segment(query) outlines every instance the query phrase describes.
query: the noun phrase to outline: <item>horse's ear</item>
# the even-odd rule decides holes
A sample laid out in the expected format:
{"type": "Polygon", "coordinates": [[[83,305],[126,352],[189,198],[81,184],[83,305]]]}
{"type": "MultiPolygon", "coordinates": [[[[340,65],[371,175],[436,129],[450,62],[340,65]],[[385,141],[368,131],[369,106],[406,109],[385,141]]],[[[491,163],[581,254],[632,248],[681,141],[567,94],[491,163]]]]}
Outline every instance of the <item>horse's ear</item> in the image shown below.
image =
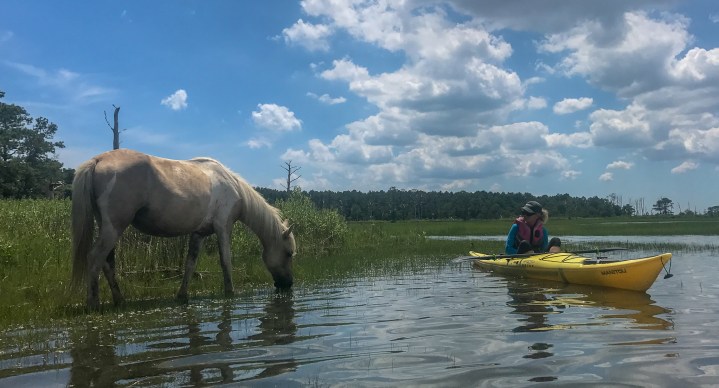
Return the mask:
{"type": "Polygon", "coordinates": [[[290,233],[292,233],[292,228],[293,230],[294,225],[289,225],[289,226],[283,233],[283,238],[285,238],[285,239],[289,237],[290,233]]]}

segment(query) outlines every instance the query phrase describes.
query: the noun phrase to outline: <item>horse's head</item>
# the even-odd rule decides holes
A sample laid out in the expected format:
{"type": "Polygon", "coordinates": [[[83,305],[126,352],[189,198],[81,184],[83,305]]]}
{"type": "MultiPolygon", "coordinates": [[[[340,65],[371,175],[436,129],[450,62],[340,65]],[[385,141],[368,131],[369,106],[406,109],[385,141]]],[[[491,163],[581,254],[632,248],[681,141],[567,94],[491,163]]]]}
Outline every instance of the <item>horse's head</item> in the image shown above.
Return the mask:
{"type": "Polygon", "coordinates": [[[275,287],[282,290],[290,289],[293,284],[292,261],[294,255],[296,251],[295,239],[292,233],[292,226],[288,226],[287,220],[283,224],[283,230],[280,237],[274,243],[268,244],[264,248],[262,257],[265,264],[272,276],[274,281],[275,287]]]}

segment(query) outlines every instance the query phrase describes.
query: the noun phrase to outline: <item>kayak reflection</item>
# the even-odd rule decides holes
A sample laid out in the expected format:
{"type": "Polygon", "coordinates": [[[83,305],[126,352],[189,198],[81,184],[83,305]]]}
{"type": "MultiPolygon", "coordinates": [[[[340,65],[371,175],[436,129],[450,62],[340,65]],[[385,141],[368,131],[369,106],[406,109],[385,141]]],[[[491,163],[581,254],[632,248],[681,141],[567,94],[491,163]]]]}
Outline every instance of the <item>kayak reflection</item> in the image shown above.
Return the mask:
{"type": "Polygon", "coordinates": [[[643,292],[628,291],[619,289],[568,284],[531,279],[521,279],[506,277],[510,300],[506,303],[522,316],[519,320],[521,324],[512,330],[518,332],[549,330],[561,330],[579,326],[606,325],[612,320],[623,320],[629,324],[629,328],[649,330],[669,330],[673,328],[673,323],[659,316],[670,313],[666,308],[656,305],[649,295],[643,292]],[[552,315],[573,312],[577,312],[570,309],[592,309],[578,316],[591,318],[585,322],[580,321],[554,318],[552,315]]]}

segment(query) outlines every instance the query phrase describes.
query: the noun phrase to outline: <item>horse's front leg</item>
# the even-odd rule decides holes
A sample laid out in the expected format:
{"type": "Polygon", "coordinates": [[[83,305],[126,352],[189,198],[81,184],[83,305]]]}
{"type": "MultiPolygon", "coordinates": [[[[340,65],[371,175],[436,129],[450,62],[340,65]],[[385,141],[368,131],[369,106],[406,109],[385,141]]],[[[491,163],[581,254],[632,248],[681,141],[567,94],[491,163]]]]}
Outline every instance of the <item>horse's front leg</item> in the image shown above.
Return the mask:
{"type": "Polygon", "coordinates": [[[220,259],[220,263],[223,273],[225,296],[233,296],[234,294],[232,278],[231,243],[232,226],[225,228],[216,232],[218,238],[220,259]]]}
{"type": "Polygon", "coordinates": [[[124,297],[123,297],[116,279],[115,264],[115,249],[113,248],[108,255],[104,264],[102,268],[105,276],[107,280],[112,293],[113,301],[114,305],[121,305],[124,301],[124,297]]]}
{"type": "Polygon", "coordinates": [[[177,294],[177,299],[183,303],[188,303],[188,286],[190,278],[192,277],[195,271],[197,260],[204,238],[204,237],[194,232],[190,237],[188,252],[185,261],[185,270],[182,282],[179,290],[177,294]]]}

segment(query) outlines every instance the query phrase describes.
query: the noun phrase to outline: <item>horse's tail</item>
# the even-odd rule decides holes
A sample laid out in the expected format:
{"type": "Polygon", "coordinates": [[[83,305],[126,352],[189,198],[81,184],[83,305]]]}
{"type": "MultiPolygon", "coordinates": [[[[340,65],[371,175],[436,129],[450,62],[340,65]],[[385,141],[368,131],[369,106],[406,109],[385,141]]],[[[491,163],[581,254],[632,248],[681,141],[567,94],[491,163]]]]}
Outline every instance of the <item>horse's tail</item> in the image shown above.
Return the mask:
{"type": "Polygon", "coordinates": [[[91,159],[78,167],[73,181],[72,202],[72,229],[73,253],[72,286],[77,287],[84,284],[86,275],[88,270],[87,265],[88,262],[87,257],[91,248],[94,232],[94,212],[93,177],[96,164],[96,159],[91,159]]]}

